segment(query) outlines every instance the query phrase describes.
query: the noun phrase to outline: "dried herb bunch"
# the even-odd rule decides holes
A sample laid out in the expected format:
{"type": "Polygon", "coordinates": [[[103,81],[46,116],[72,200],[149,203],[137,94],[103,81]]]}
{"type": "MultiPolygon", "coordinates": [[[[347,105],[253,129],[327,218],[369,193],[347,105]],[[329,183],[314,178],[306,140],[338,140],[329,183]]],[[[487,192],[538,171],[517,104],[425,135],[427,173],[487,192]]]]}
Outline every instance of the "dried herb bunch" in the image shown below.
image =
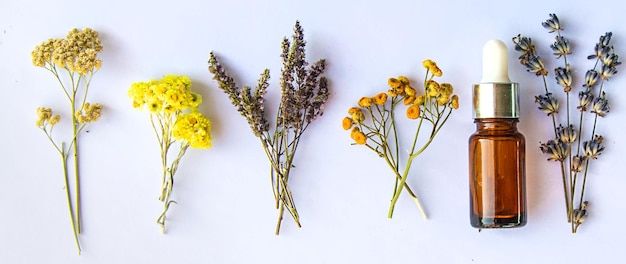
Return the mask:
{"type": "Polygon", "coordinates": [[[562,35],[563,28],[556,14],[549,14],[550,18],[542,23],[543,27],[555,35],[555,42],[550,47],[556,59],[562,59],[563,65],[554,69],[554,77],[557,85],[563,87],[563,93],[561,97],[549,90],[548,79],[549,71],[545,68],[543,60],[537,54],[536,48],[531,38],[520,35],[513,38],[516,50],[523,54],[519,57],[521,65],[526,66],[527,70],[542,78],[545,94],[536,95],[535,102],[539,105],[539,109],[551,117],[555,138],[540,144],[540,150],[549,156],[548,160],[560,162],[567,216],[572,233],[576,233],[578,228],[585,220],[588,214],[588,202],[584,198],[588,172],[591,161],[597,159],[605,148],[603,144],[604,137],[597,133],[598,117],[605,117],[610,108],[604,86],[607,81],[617,73],[616,67],[621,64],[610,42],[612,35],[611,31],[599,37],[599,42],[595,45],[593,54],[586,57],[593,62],[593,67],[586,71],[583,84],[579,85],[578,104],[574,109],[571,102],[571,94],[576,86],[573,82],[572,67],[567,59],[572,53],[568,39],[562,35]],[[566,108],[563,114],[560,110],[560,100],[564,97],[566,108]],[[592,114],[593,121],[585,119],[585,113],[592,114]],[[573,116],[577,111],[578,117],[573,116]]]}
{"type": "Polygon", "coordinates": [[[60,156],[62,161],[64,178],[64,186],[74,237],[79,254],[82,253],[78,236],[81,232],[82,221],[81,216],[81,199],[79,161],[79,135],[89,123],[95,122],[101,117],[102,107],[99,103],[87,103],[87,96],[92,79],[95,73],[100,69],[102,62],[97,56],[103,49],[97,32],[89,27],[82,30],[76,29],[70,30],[65,38],[48,39],[40,44],[31,52],[33,66],[41,67],[52,73],[59,84],[70,106],[70,114],[72,136],[68,138],[69,144],[61,140],[55,140],[53,134],[54,127],[58,125],[61,120],[61,115],[53,113],[52,109],[47,107],[39,107],[36,112],[38,117],[36,124],[44,133],[60,156]],[[70,177],[68,169],[68,159],[71,154],[73,161],[73,182],[70,186],[70,177]],[[72,195],[71,186],[74,190],[72,195]]]}
{"type": "Polygon", "coordinates": [[[213,79],[217,81],[220,87],[229,97],[232,103],[247,120],[255,136],[259,138],[271,165],[270,173],[276,208],[280,211],[275,232],[279,234],[285,209],[291,215],[298,227],[301,226],[298,213],[288,183],[290,176],[291,169],[295,167],[294,160],[297,148],[303,134],[310,124],[319,116],[323,114],[324,107],[329,95],[326,79],[323,75],[325,68],[325,60],[321,59],[309,66],[305,58],[305,44],[303,30],[297,20],[291,42],[285,37],[281,44],[282,50],[281,57],[283,63],[280,82],[281,92],[281,99],[277,110],[274,128],[270,130],[270,124],[266,118],[264,97],[269,84],[270,73],[268,69],[264,70],[254,90],[247,85],[240,89],[235,82],[226,72],[212,51],[209,60],[209,71],[214,75],[213,79]]]}
{"type": "Polygon", "coordinates": [[[344,117],[342,121],[343,130],[349,130],[351,138],[356,142],[352,145],[363,145],[384,159],[394,174],[395,181],[391,204],[387,217],[392,218],[395,205],[402,190],[405,189],[417,205],[424,218],[427,217],[419,200],[406,181],[408,177],[413,160],[425,151],[449,118],[453,110],[459,108],[459,97],[453,93],[453,86],[448,83],[438,83],[433,77],[441,77],[443,72],[433,60],[423,60],[423,65],[426,71],[422,90],[424,94],[419,94],[417,90],[411,86],[409,79],[404,76],[388,79],[388,84],[390,88],[386,93],[382,92],[372,97],[363,97],[358,100],[358,106],[352,107],[348,110],[348,117],[344,117]],[[396,107],[401,104],[408,106],[406,110],[406,117],[411,120],[416,120],[415,134],[410,145],[405,145],[410,151],[406,162],[401,169],[400,154],[400,149],[404,148],[398,135],[396,107]],[[423,127],[427,133],[423,140],[418,140],[423,127]]]}
{"type": "Polygon", "coordinates": [[[161,161],[162,183],[159,200],[163,205],[163,209],[156,222],[160,226],[162,233],[165,233],[165,225],[167,213],[172,203],[177,203],[170,198],[174,184],[174,180],[180,161],[185,154],[189,147],[200,149],[208,149],[212,146],[211,123],[209,119],[197,110],[202,101],[201,95],[191,91],[192,85],[191,80],[186,76],[169,74],[158,80],[152,80],[145,82],[132,83],[127,95],[132,99],[132,106],[138,110],[149,112],[149,119],[159,144],[161,161]],[[170,152],[175,149],[178,144],[178,152],[170,152]],[[171,159],[173,153],[176,153],[175,158],[171,159]]]}

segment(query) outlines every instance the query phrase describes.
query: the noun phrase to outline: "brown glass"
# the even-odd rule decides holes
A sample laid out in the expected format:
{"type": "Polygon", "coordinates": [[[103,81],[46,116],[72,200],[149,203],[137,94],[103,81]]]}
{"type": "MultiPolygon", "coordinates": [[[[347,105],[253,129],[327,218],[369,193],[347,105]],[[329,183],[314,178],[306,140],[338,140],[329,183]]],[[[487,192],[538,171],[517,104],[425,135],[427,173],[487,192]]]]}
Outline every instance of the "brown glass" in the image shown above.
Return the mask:
{"type": "Polygon", "coordinates": [[[499,228],[520,227],[526,225],[525,168],[525,137],[518,131],[516,125],[519,119],[513,118],[484,118],[486,119],[475,119],[477,131],[469,138],[469,171],[470,193],[470,213],[471,225],[476,228],[499,228]]]}

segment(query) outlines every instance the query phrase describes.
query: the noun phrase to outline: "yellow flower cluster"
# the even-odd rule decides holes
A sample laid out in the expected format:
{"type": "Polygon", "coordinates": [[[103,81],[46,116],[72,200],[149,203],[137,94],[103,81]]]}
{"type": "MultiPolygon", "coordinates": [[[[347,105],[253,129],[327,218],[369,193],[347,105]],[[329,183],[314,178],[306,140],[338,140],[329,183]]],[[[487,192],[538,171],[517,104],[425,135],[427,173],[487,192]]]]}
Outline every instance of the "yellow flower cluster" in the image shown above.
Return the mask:
{"type": "Polygon", "coordinates": [[[89,123],[97,121],[100,118],[102,110],[102,105],[98,103],[90,104],[91,103],[86,103],[83,105],[83,109],[79,110],[75,112],[75,116],[78,122],[81,123],[89,123]]]}
{"type": "Polygon", "coordinates": [[[100,69],[102,62],[96,55],[103,50],[102,46],[98,37],[98,32],[90,28],[86,28],[82,30],[74,29],[69,31],[65,39],[49,39],[37,46],[31,53],[32,61],[33,65],[40,67],[48,67],[52,68],[56,65],[67,70],[81,74],[85,74],[100,69]]]}
{"type": "Polygon", "coordinates": [[[191,81],[188,77],[170,74],[159,80],[153,80],[146,82],[137,82],[132,84],[128,92],[128,96],[133,100],[133,107],[143,109],[147,109],[152,113],[176,113],[188,109],[195,110],[202,101],[201,95],[191,91],[191,81]]]}
{"type": "Polygon", "coordinates": [[[57,115],[53,115],[51,108],[43,107],[38,107],[36,110],[37,116],[38,118],[36,122],[36,125],[43,128],[48,123],[51,127],[57,124],[60,120],[60,115],[56,114],[57,115]]]}
{"type": "Polygon", "coordinates": [[[453,94],[454,90],[452,85],[448,83],[439,83],[432,78],[442,76],[443,72],[434,61],[428,59],[423,61],[423,65],[426,69],[426,79],[424,83],[424,94],[419,96],[416,89],[412,87],[409,79],[405,76],[399,76],[396,78],[389,78],[387,83],[390,88],[386,93],[380,93],[373,97],[363,97],[358,100],[357,107],[353,107],[348,110],[348,117],[344,117],[342,121],[342,126],[344,130],[351,130],[351,137],[358,144],[366,144],[366,137],[362,130],[363,123],[366,119],[365,111],[372,114],[376,112],[387,111],[390,107],[385,106],[390,96],[391,108],[393,108],[397,102],[401,102],[408,107],[406,111],[407,118],[412,119],[417,119],[421,117],[433,118],[429,116],[421,116],[427,114],[439,113],[443,110],[436,110],[433,108],[442,107],[450,107],[457,110],[459,106],[458,96],[453,94]]]}
{"type": "Polygon", "coordinates": [[[192,148],[208,149],[212,146],[211,143],[212,140],[210,132],[211,126],[211,121],[202,114],[198,112],[194,112],[182,115],[178,117],[175,124],[174,123],[173,134],[174,138],[178,140],[184,140],[189,143],[192,148]]]}

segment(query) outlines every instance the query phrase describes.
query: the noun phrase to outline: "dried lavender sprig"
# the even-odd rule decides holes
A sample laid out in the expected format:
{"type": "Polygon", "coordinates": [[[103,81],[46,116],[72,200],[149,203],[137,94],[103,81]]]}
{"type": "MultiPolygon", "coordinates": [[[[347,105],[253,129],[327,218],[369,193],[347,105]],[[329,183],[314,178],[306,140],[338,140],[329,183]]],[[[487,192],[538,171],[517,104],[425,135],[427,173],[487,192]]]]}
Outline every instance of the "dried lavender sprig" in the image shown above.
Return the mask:
{"type": "Polygon", "coordinates": [[[326,78],[322,75],[325,69],[325,60],[320,60],[307,69],[308,64],[305,59],[305,44],[302,28],[297,20],[291,40],[284,38],[281,45],[281,56],[283,63],[280,82],[281,92],[281,98],[276,116],[275,129],[270,132],[268,123],[264,116],[264,96],[268,87],[269,71],[267,70],[262,74],[257,86],[252,92],[250,86],[239,90],[233,80],[226,73],[212,52],[209,61],[209,71],[214,74],[214,78],[224,92],[228,94],[232,104],[238,107],[238,111],[247,119],[254,133],[260,138],[265,151],[272,166],[271,175],[273,193],[276,199],[276,205],[279,210],[279,217],[276,230],[278,235],[284,210],[288,211],[300,228],[299,218],[288,183],[289,175],[291,168],[295,167],[293,162],[297,147],[302,135],[310,123],[323,114],[324,107],[329,95],[326,78]]]}

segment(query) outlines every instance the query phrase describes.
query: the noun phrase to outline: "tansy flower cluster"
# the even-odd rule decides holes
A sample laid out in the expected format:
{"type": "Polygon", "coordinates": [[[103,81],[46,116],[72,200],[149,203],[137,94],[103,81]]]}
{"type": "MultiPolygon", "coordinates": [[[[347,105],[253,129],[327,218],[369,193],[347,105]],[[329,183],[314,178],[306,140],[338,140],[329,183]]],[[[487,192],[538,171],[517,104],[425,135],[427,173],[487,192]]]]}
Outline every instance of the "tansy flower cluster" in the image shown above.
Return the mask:
{"type": "Polygon", "coordinates": [[[540,150],[549,156],[548,160],[560,163],[563,184],[567,218],[571,226],[572,233],[576,233],[577,229],[585,220],[588,214],[588,202],[584,199],[588,170],[591,160],[597,159],[604,149],[604,138],[596,133],[596,127],[599,117],[605,117],[610,109],[604,84],[617,73],[617,68],[621,63],[611,43],[612,33],[608,32],[600,37],[588,59],[593,60],[593,67],[586,71],[582,85],[575,85],[573,75],[576,70],[567,60],[572,53],[572,47],[568,39],[561,34],[564,30],[556,14],[549,14],[550,18],[542,23],[543,27],[555,35],[555,40],[550,47],[556,59],[563,59],[563,65],[554,69],[554,82],[563,89],[563,96],[565,100],[566,110],[560,112],[559,95],[548,90],[548,77],[549,73],[531,38],[520,35],[513,38],[515,49],[521,53],[520,63],[526,67],[527,71],[542,79],[544,89],[543,93],[535,97],[535,102],[539,105],[538,109],[547,114],[551,119],[555,138],[539,145],[540,150]],[[574,108],[570,102],[571,92],[578,86],[580,90],[578,94],[578,105],[574,108]],[[591,129],[583,129],[586,111],[593,115],[593,124],[591,129]],[[570,117],[574,113],[578,113],[577,117],[570,117]]]}
{"type": "Polygon", "coordinates": [[[459,105],[458,96],[453,93],[453,86],[448,83],[440,83],[434,80],[435,77],[441,77],[443,72],[433,60],[424,60],[423,65],[426,70],[426,75],[420,92],[412,86],[408,78],[404,76],[388,79],[389,91],[379,93],[371,97],[363,97],[358,100],[357,105],[348,109],[348,116],[343,118],[342,123],[343,130],[350,130],[350,136],[357,145],[363,145],[383,158],[395,174],[395,189],[388,216],[392,217],[394,206],[403,187],[415,201],[423,215],[426,216],[417,197],[408,185],[406,181],[412,161],[426,149],[445,123],[454,109],[458,109],[459,105]],[[399,149],[406,149],[400,143],[396,119],[396,106],[401,104],[407,106],[405,114],[408,119],[417,120],[417,125],[414,138],[411,142],[409,157],[402,172],[400,166],[399,149]],[[429,136],[422,140],[423,145],[418,148],[418,139],[419,133],[424,123],[429,123],[431,127],[429,136]]]}
{"type": "Polygon", "coordinates": [[[80,255],[81,250],[78,235],[81,231],[81,212],[79,158],[78,152],[79,140],[79,134],[87,124],[97,121],[101,115],[103,107],[97,103],[87,103],[87,96],[93,75],[100,69],[102,62],[97,56],[103,49],[98,36],[98,32],[88,27],[82,30],[76,29],[70,30],[65,38],[48,39],[35,47],[31,54],[33,66],[41,67],[52,73],[62,89],[64,96],[70,104],[70,113],[72,125],[72,135],[69,139],[69,145],[62,141],[56,142],[52,134],[52,128],[62,120],[60,115],[52,115],[52,110],[44,106],[37,109],[37,120],[36,124],[45,134],[47,138],[62,158],[63,162],[65,189],[75,241],[80,255]],[[74,184],[70,185],[70,176],[68,170],[69,156],[73,157],[74,184]]]}
{"type": "Polygon", "coordinates": [[[165,227],[166,214],[171,204],[176,202],[170,199],[174,181],[174,177],[181,159],[189,147],[203,149],[211,148],[211,123],[205,116],[198,111],[198,107],[202,101],[202,97],[191,90],[191,81],[187,76],[173,75],[166,75],[163,79],[132,83],[127,95],[132,99],[132,106],[139,110],[145,110],[149,112],[150,120],[160,147],[162,166],[162,189],[159,199],[163,204],[163,211],[156,220],[164,233],[165,227]],[[179,146],[178,153],[173,160],[169,161],[169,151],[176,142],[179,146]]]}

